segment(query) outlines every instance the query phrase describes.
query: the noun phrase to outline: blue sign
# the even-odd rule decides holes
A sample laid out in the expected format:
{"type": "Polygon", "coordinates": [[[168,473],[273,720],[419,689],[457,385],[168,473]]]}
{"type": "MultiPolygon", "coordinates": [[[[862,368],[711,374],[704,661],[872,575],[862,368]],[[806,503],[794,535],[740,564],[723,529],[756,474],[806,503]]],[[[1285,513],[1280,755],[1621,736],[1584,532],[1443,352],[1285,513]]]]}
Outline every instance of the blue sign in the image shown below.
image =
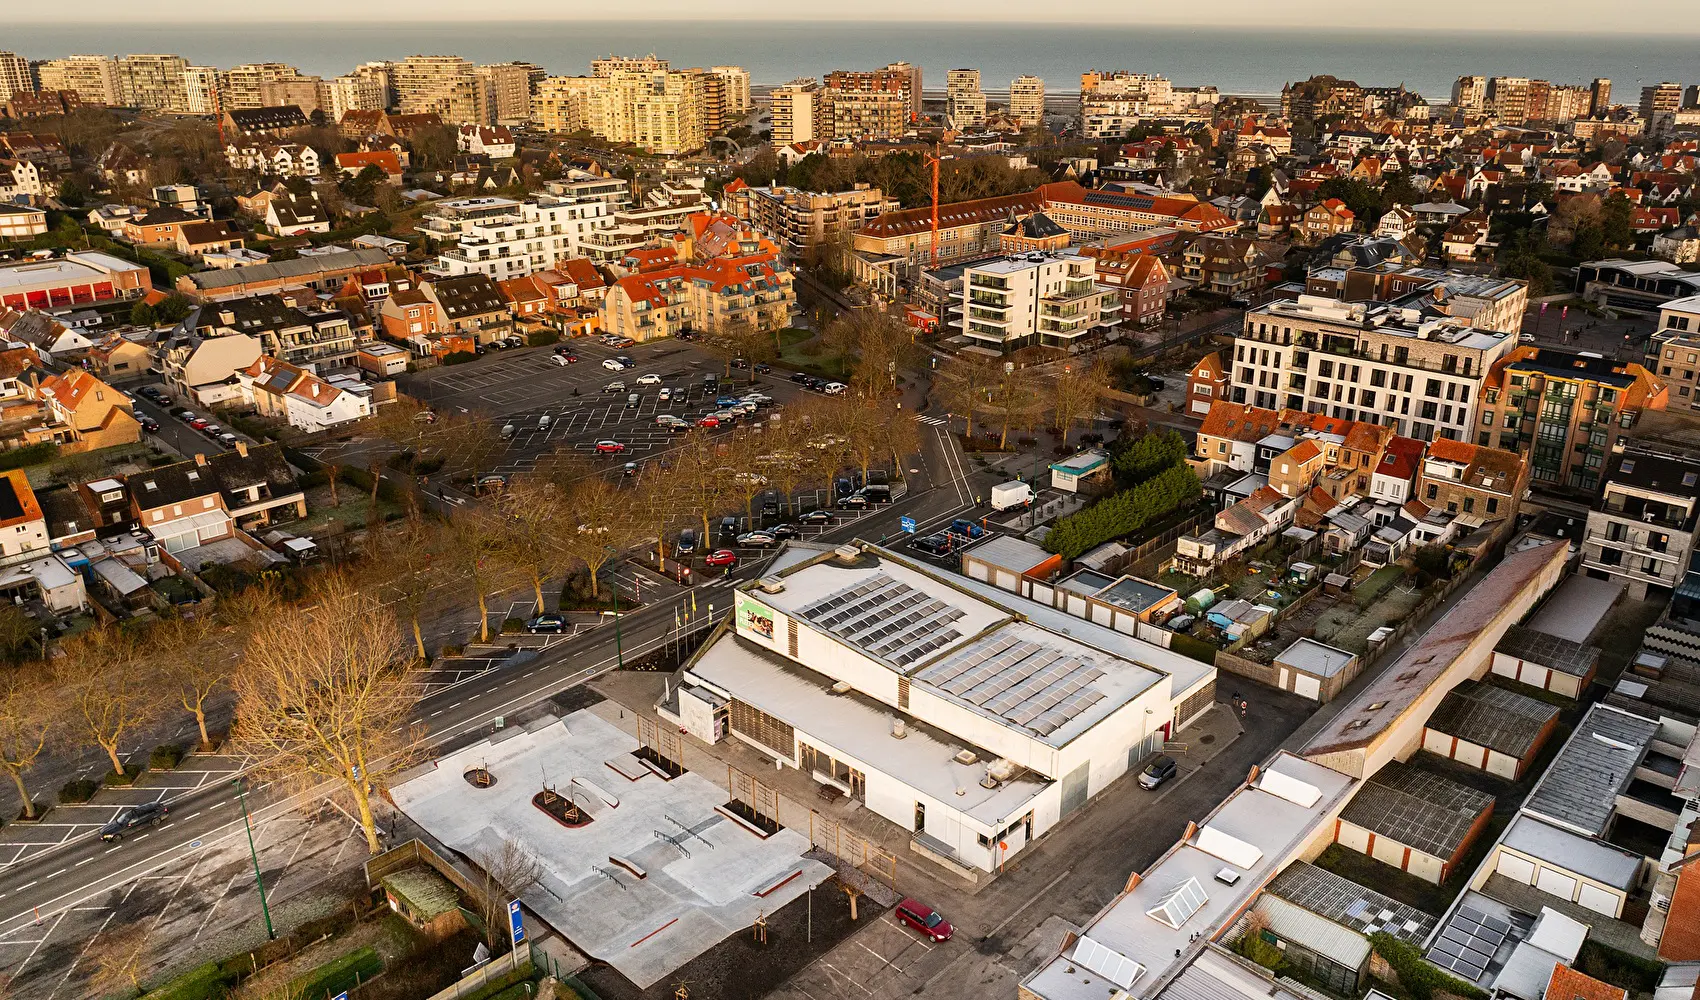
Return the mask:
{"type": "Polygon", "coordinates": [[[900,526],[902,531],[908,533],[915,533],[917,529],[916,521],[913,517],[905,516],[900,519],[900,526]]]}
{"type": "Polygon", "coordinates": [[[331,998],[331,1000],[349,1000],[349,995],[348,991],[341,992],[335,997],[331,998]]]}
{"type": "Polygon", "coordinates": [[[508,903],[508,911],[510,922],[511,937],[512,943],[515,947],[526,940],[522,914],[519,902],[515,900],[508,903]]]}

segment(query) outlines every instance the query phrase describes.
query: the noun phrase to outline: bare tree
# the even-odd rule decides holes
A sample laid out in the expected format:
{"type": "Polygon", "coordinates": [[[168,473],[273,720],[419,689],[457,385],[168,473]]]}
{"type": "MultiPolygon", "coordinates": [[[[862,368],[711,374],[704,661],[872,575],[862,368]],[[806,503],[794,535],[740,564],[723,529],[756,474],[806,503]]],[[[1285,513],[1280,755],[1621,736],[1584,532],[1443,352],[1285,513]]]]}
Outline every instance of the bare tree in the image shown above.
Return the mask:
{"type": "Polygon", "coordinates": [[[238,698],[233,740],[238,750],[261,762],[254,770],[262,776],[302,783],[329,782],[350,794],[372,855],[381,851],[371,798],[390,778],[411,766],[423,756],[422,733],[406,724],[418,697],[417,671],[406,663],[406,650],[395,615],[372,596],[358,592],[345,579],[330,577],[316,589],[310,609],[275,616],[256,631],[248,645],[243,670],[232,677],[238,698]]]}
{"type": "Polygon", "coordinates": [[[126,773],[119,751],[125,736],[155,719],[161,706],[161,695],[155,670],[140,654],[133,636],[114,626],[100,626],[62,644],[63,658],[58,661],[56,673],[63,682],[67,704],[75,731],[107,753],[115,775],[126,773]]]}
{"type": "Polygon", "coordinates": [[[372,557],[363,569],[375,592],[388,603],[393,603],[402,619],[408,624],[418,657],[422,662],[429,657],[423,639],[421,616],[445,574],[445,547],[450,543],[445,529],[437,520],[423,517],[410,517],[394,529],[377,531],[372,557]]]}
{"type": "Polygon", "coordinates": [[[945,364],[934,383],[935,388],[950,411],[964,416],[966,423],[965,436],[972,438],[975,414],[986,409],[988,395],[1000,374],[999,362],[990,356],[972,352],[959,355],[945,364]]]}
{"type": "Polygon", "coordinates": [[[684,508],[699,517],[705,540],[710,533],[710,518],[726,504],[731,496],[726,478],[720,471],[724,464],[718,455],[717,442],[702,431],[692,431],[687,436],[683,445],[676,455],[672,471],[672,476],[681,495],[684,508]]]}
{"type": "Polygon", "coordinates": [[[564,516],[559,538],[562,547],[585,566],[588,572],[592,598],[599,599],[599,571],[640,536],[641,524],[630,516],[631,494],[598,475],[580,475],[572,480],[565,493],[564,516]]]}
{"type": "Polygon", "coordinates": [[[482,891],[483,901],[482,912],[487,944],[494,950],[509,941],[506,917],[508,900],[516,899],[538,883],[545,870],[541,862],[513,839],[507,837],[495,850],[481,849],[473,853],[472,861],[483,873],[482,891]]]}
{"type": "Polygon", "coordinates": [[[1056,425],[1062,436],[1063,444],[1067,443],[1069,433],[1076,422],[1090,419],[1109,384],[1108,374],[1101,364],[1094,363],[1089,366],[1076,361],[1059,374],[1051,393],[1056,425]]]}
{"type": "Polygon", "coordinates": [[[144,992],[143,977],[150,963],[150,956],[143,951],[147,942],[147,931],[141,926],[132,924],[127,926],[121,925],[116,929],[103,935],[105,939],[94,950],[94,969],[88,984],[93,996],[134,998],[144,992]]]}
{"type": "Polygon", "coordinates": [[[472,584],[480,614],[480,642],[489,642],[489,616],[488,599],[491,592],[506,579],[511,579],[509,566],[504,559],[504,535],[499,526],[481,512],[462,509],[451,520],[445,555],[449,564],[457,571],[457,575],[472,584]]]}
{"type": "Polygon", "coordinates": [[[543,588],[544,581],[559,567],[562,560],[562,548],[555,542],[556,535],[569,529],[570,511],[562,485],[553,478],[535,474],[515,478],[501,493],[496,505],[505,518],[505,548],[509,558],[526,572],[533,586],[539,615],[547,610],[543,588]]]}
{"type": "Polygon", "coordinates": [[[209,747],[212,743],[206,719],[206,705],[215,693],[225,686],[241,643],[227,643],[221,626],[212,615],[187,616],[179,613],[161,619],[147,632],[151,657],[168,685],[171,694],[195,719],[199,730],[201,747],[209,747]]]}
{"type": "Polygon", "coordinates": [[[21,672],[14,672],[0,687],[0,768],[14,783],[23,805],[23,818],[34,820],[38,814],[26,786],[25,777],[39,759],[54,733],[59,719],[59,708],[56,693],[49,682],[24,676],[21,672]]]}
{"type": "Polygon", "coordinates": [[[1012,426],[1019,427],[1024,420],[1030,421],[1039,408],[1039,398],[1038,388],[1030,373],[1012,364],[1004,367],[990,393],[990,398],[1001,421],[1000,440],[1000,449],[1007,448],[1009,433],[1012,426]]]}

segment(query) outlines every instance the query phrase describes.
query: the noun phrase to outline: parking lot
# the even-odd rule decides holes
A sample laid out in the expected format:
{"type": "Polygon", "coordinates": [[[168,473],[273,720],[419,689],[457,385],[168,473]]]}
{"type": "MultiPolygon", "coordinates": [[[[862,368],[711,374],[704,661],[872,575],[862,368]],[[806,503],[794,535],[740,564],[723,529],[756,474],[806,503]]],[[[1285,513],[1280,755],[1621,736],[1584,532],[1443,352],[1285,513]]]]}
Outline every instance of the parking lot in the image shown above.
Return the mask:
{"type": "Polygon", "coordinates": [[[889,909],[870,921],[864,913],[863,926],[845,943],[802,970],[770,996],[778,1000],[824,1000],[905,995],[919,991],[936,971],[945,967],[959,952],[972,946],[957,938],[936,944],[900,922],[889,909]]]}

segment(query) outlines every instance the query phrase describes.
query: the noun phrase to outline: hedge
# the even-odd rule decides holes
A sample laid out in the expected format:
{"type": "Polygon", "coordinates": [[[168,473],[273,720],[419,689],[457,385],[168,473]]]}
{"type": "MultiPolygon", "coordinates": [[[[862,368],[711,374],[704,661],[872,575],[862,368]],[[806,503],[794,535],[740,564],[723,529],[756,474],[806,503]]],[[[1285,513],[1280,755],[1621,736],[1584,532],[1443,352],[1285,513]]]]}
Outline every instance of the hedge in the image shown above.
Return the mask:
{"type": "Polygon", "coordinates": [[[59,800],[63,803],[84,803],[91,800],[100,787],[99,783],[87,778],[78,778],[64,784],[61,788],[59,794],[59,800]]]}
{"type": "Polygon", "coordinates": [[[1450,993],[1468,1000],[1485,1000],[1487,994],[1473,985],[1461,980],[1426,962],[1419,949],[1384,932],[1378,932],[1369,936],[1374,951],[1382,956],[1393,969],[1405,994],[1413,1000],[1430,1000],[1438,992],[1450,993]]]}
{"type": "Polygon", "coordinates": [[[223,968],[218,962],[210,962],[193,969],[169,981],[158,988],[143,995],[142,1000],[221,1000],[238,982],[240,977],[235,971],[223,968]]]}
{"type": "Polygon", "coordinates": [[[28,467],[53,460],[60,455],[60,446],[52,442],[42,442],[14,449],[0,455],[0,471],[28,467]]]}
{"type": "Polygon", "coordinates": [[[383,967],[382,960],[374,949],[369,946],[357,950],[292,979],[289,985],[289,995],[304,1000],[325,1000],[347,990],[351,990],[379,974],[383,967]]]}
{"type": "Polygon", "coordinates": [[[561,340],[560,333],[554,330],[542,330],[531,333],[526,339],[529,346],[536,347],[553,345],[561,340]]]}
{"type": "Polygon", "coordinates": [[[1100,544],[1135,532],[1149,522],[1199,498],[1201,489],[1197,476],[1188,466],[1171,467],[1129,490],[1115,494],[1059,521],[1045,539],[1044,547],[1069,559],[1073,559],[1100,544]]]}
{"type": "Polygon", "coordinates": [[[149,768],[157,770],[172,770],[178,766],[185,754],[184,747],[176,744],[161,744],[152,751],[149,760],[149,768]]]}
{"type": "Polygon", "coordinates": [[[465,351],[457,351],[446,354],[442,359],[442,364],[447,365],[453,365],[465,363],[475,360],[477,356],[475,352],[465,351]]]}

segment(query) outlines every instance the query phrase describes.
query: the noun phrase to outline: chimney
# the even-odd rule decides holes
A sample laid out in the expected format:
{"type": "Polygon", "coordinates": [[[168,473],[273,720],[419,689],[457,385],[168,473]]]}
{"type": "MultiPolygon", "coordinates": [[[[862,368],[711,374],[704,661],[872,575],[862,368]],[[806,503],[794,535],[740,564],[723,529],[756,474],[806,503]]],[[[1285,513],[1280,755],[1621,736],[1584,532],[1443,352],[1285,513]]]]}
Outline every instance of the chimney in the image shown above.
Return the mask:
{"type": "Polygon", "coordinates": [[[193,458],[198,466],[205,466],[208,464],[206,454],[197,453],[193,458]]]}
{"type": "Polygon", "coordinates": [[[1198,832],[1198,824],[1194,821],[1189,821],[1181,839],[1183,843],[1191,840],[1194,835],[1198,832]]]}
{"type": "Polygon", "coordinates": [[[235,444],[235,449],[239,456],[244,458],[248,456],[248,448],[247,443],[239,440],[235,444]]]}

